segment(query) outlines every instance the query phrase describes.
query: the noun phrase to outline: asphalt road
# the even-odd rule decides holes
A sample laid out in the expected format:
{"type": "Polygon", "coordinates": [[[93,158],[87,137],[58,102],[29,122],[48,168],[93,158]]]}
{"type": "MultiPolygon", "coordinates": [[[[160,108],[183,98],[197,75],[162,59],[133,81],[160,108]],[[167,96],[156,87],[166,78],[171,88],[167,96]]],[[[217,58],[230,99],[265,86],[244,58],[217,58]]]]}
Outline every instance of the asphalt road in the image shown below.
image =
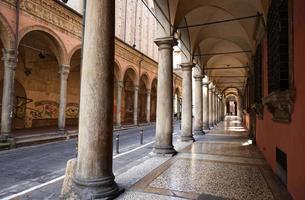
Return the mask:
{"type": "MultiPolygon", "coordinates": [[[[77,139],[71,139],[73,140],[55,142],[36,146],[25,147],[6,151],[0,152],[0,199],[25,190],[34,186],[47,182],[63,175],[65,170],[66,164],[68,160],[75,157],[76,153],[77,139]]],[[[144,145],[153,142],[155,137],[155,125],[138,128],[133,128],[126,130],[119,131],[114,133],[114,146],[113,144],[114,160],[113,166],[115,174],[128,168],[128,164],[149,154],[154,146],[151,144],[147,145],[143,148],[130,152],[132,150],[140,147],[140,129],[143,128],[144,137],[144,145]],[[115,141],[116,134],[119,134],[120,142],[120,154],[116,155],[116,139],[115,141]]],[[[176,121],[174,128],[174,132],[179,131],[180,124],[176,121]]]]}

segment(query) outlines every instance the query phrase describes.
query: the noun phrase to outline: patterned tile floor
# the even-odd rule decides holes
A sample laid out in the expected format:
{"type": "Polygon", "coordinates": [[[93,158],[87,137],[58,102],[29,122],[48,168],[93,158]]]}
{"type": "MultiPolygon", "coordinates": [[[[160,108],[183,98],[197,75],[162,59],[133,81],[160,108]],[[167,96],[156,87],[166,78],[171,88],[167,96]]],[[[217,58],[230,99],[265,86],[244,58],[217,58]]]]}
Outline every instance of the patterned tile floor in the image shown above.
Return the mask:
{"type": "MultiPolygon", "coordinates": [[[[226,120],[210,131],[207,135],[198,137],[196,142],[179,151],[179,154],[174,157],[167,160],[143,177],[142,177],[134,184],[127,188],[127,191],[117,199],[197,199],[220,200],[228,199],[245,200],[269,200],[278,199],[282,200],[291,199],[285,187],[273,173],[266,163],[263,157],[257,148],[248,141],[246,137],[247,132],[241,125],[237,118],[227,116],[226,120]]],[[[138,166],[138,172],[142,166],[138,166]]]]}

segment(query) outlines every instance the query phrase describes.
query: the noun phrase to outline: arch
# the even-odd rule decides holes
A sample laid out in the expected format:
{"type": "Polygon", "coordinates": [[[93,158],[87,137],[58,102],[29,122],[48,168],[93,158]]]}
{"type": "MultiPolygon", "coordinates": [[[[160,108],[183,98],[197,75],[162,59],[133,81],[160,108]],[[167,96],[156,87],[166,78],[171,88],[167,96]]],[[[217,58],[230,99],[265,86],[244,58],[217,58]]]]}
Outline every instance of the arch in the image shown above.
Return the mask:
{"type": "Polygon", "coordinates": [[[151,100],[150,111],[151,109],[150,117],[151,121],[155,121],[156,119],[156,114],[157,98],[157,79],[156,77],[152,79],[151,86],[151,100]]]}
{"type": "Polygon", "coordinates": [[[114,75],[116,80],[119,81],[123,81],[122,78],[122,69],[120,64],[118,60],[115,59],[114,64],[114,75]]]}
{"type": "Polygon", "coordinates": [[[19,34],[18,46],[20,46],[21,41],[29,34],[34,32],[36,31],[41,32],[47,36],[48,36],[51,41],[56,45],[56,49],[54,49],[54,53],[56,54],[57,59],[60,64],[67,64],[65,63],[69,62],[68,57],[67,50],[64,43],[57,33],[56,33],[51,29],[47,27],[40,25],[33,25],[35,26],[30,26],[22,29],[19,34]]]}
{"type": "Polygon", "coordinates": [[[2,43],[4,48],[9,49],[13,48],[14,46],[15,35],[13,30],[11,26],[9,24],[7,20],[3,15],[4,14],[0,13],[0,40],[2,43]],[[1,28],[2,27],[4,28],[1,28]]]}
{"type": "Polygon", "coordinates": [[[122,74],[123,74],[123,80],[126,76],[130,76],[129,77],[133,82],[134,85],[137,85],[138,83],[138,78],[135,68],[131,66],[127,67],[129,68],[126,68],[125,72],[124,70],[122,74]]]}
{"type": "Polygon", "coordinates": [[[180,90],[178,86],[176,86],[174,92],[174,94],[178,94],[176,95],[180,96],[180,90]]]}
{"type": "Polygon", "coordinates": [[[230,89],[233,89],[237,91],[236,95],[239,95],[237,94],[241,93],[240,89],[236,87],[229,86],[229,87],[224,88],[222,91],[223,94],[226,94],[226,91],[230,89]]]}
{"type": "Polygon", "coordinates": [[[122,106],[123,114],[123,119],[124,123],[131,123],[133,122],[134,108],[134,94],[136,87],[138,83],[136,76],[137,76],[136,73],[134,69],[130,67],[131,68],[127,68],[124,74],[123,79],[123,84],[124,88],[122,97],[124,98],[122,106]]]}
{"type": "Polygon", "coordinates": [[[68,61],[71,61],[73,55],[79,50],[81,51],[82,45],[83,44],[80,44],[76,45],[73,49],[72,47],[72,51],[71,49],[70,52],[68,54],[68,61]]]}
{"type": "Polygon", "coordinates": [[[149,81],[147,73],[143,73],[140,78],[139,85],[138,102],[138,118],[140,122],[147,122],[146,114],[147,112],[147,94],[149,85],[149,81]]]}
{"type": "Polygon", "coordinates": [[[150,80],[148,74],[145,72],[143,72],[140,77],[140,82],[143,81],[145,85],[146,89],[150,89],[150,80]]]}

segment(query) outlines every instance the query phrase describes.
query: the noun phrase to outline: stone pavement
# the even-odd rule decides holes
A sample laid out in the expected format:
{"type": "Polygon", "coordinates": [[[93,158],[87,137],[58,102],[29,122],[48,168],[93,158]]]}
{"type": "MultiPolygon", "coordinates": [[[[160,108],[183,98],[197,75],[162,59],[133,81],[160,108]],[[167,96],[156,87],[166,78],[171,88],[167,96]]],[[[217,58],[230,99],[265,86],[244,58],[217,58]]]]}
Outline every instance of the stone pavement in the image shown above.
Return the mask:
{"type": "Polygon", "coordinates": [[[123,184],[127,191],[117,199],[124,200],[139,199],[171,199],[175,200],[182,199],[208,199],[218,200],[231,199],[250,200],[277,199],[286,200],[291,198],[284,186],[273,173],[257,148],[248,141],[246,130],[242,127],[240,122],[234,117],[228,117],[226,122],[220,124],[211,131],[207,135],[198,137],[196,142],[181,150],[177,156],[166,160],[165,158],[152,158],[161,161],[159,166],[144,176],[135,179],[134,170],[139,173],[147,168],[149,163],[144,163],[136,169],[131,169],[124,174],[117,177],[117,182],[123,184]]]}
{"type": "MultiPolygon", "coordinates": [[[[196,136],[196,142],[192,143],[185,143],[175,140],[175,147],[179,152],[175,157],[157,157],[148,155],[137,160],[129,160],[129,164],[123,169],[119,170],[115,170],[116,182],[127,190],[116,199],[125,200],[170,199],[174,200],[185,199],[196,199],[219,200],[231,199],[242,200],[271,200],[273,199],[286,200],[292,199],[285,187],[273,173],[260,152],[247,138],[247,132],[241,125],[237,118],[231,117],[227,117],[225,121],[221,123],[212,130],[207,135],[201,136],[196,136]]],[[[62,180],[39,189],[15,199],[58,199],[59,192],[61,187],[62,180]]]]}

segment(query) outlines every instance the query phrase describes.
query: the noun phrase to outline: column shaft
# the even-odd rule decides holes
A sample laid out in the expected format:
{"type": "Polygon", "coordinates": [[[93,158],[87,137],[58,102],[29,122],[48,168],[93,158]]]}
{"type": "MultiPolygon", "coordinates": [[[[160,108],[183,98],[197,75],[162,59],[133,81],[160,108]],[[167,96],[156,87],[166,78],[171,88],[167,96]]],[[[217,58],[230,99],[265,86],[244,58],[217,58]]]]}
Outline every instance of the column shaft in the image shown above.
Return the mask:
{"type": "Polygon", "coordinates": [[[181,97],[177,96],[177,119],[180,120],[181,118],[181,113],[180,102],[180,98],[181,97]]]}
{"type": "Polygon", "coordinates": [[[12,126],[13,114],[13,109],[14,89],[14,85],[15,71],[17,63],[17,59],[15,57],[15,51],[11,49],[2,49],[3,53],[3,57],[2,59],[4,62],[4,71],[3,90],[2,103],[1,124],[1,139],[5,140],[10,137],[11,137],[12,126]]]}
{"type": "Polygon", "coordinates": [[[192,132],[192,69],[195,65],[192,63],[184,63],[186,64],[181,64],[181,66],[183,73],[183,80],[182,99],[183,97],[182,106],[182,122],[181,130],[182,128],[181,136],[181,140],[183,141],[187,141],[194,140],[192,132]]]}
{"type": "Polygon", "coordinates": [[[202,90],[202,82],[203,76],[201,75],[196,75],[195,77],[194,75],[195,81],[195,99],[194,118],[194,134],[196,134],[200,135],[204,134],[202,127],[203,127],[203,101],[202,95],[203,97],[202,90]]]}
{"type": "Polygon", "coordinates": [[[118,81],[117,86],[117,105],[116,120],[116,124],[119,128],[121,125],[121,113],[122,97],[123,83],[122,81],[118,81]]]}
{"type": "Polygon", "coordinates": [[[147,123],[150,123],[150,116],[151,104],[150,106],[151,102],[151,91],[149,90],[147,90],[147,96],[146,111],[146,119],[147,123]]]}
{"type": "Polygon", "coordinates": [[[214,125],[213,120],[213,93],[212,89],[213,90],[211,85],[209,85],[209,96],[208,94],[209,98],[209,126],[211,129],[214,125]]]}
{"type": "Polygon", "coordinates": [[[214,121],[214,125],[217,125],[217,118],[216,120],[217,115],[216,117],[217,111],[217,98],[216,89],[214,92],[214,100],[213,105],[214,109],[213,116],[214,121]]]}
{"type": "Polygon", "coordinates": [[[60,72],[60,97],[59,108],[58,127],[59,131],[65,131],[66,112],[67,96],[67,82],[70,66],[68,65],[62,65],[59,74],[60,72]]]}
{"type": "Polygon", "coordinates": [[[243,107],[242,109],[243,105],[243,100],[241,95],[239,95],[238,102],[238,118],[239,116],[242,121],[243,119],[243,107]]]}
{"type": "Polygon", "coordinates": [[[134,125],[137,126],[138,124],[138,95],[139,87],[137,86],[135,86],[134,91],[134,106],[133,119],[134,125]]]}
{"type": "Polygon", "coordinates": [[[173,134],[172,136],[173,128],[173,122],[172,118],[173,114],[173,61],[173,47],[176,43],[175,39],[171,37],[154,40],[158,46],[159,60],[158,71],[157,94],[156,131],[156,140],[154,149],[154,153],[159,154],[175,154],[176,152],[174,149],[172,142],[173,134]]]}
{"type": "MultiPolygon", "coordinates": [[[[91,0],[86,2],[86,15],[82,66],[81,81],[80,107],[79,122],[78,154],[75,172],[74,184],[68,192],[62,192],[62,196],[66,199],[83,199],[112,198],[116,197],[120,191],[114,180],[114,176],[112,171],[113,127],[113,100],[114,84],[113,80],[114,74],[114,47],[115,33],[114,29],[115,11],[115,1],[111,0],[91,0]]],[[[68,172],[65,177],[70,177],[68,172]]]]}
{"type": "Polygon", "coordinates": [[[203,89],[202,87],[203,92],[203,96],[202,100],[203,104],[203,130],[209,130],[209,90],[208,85],[210,84],[206,81],[204,81],[203,84],[203,89]]]}

